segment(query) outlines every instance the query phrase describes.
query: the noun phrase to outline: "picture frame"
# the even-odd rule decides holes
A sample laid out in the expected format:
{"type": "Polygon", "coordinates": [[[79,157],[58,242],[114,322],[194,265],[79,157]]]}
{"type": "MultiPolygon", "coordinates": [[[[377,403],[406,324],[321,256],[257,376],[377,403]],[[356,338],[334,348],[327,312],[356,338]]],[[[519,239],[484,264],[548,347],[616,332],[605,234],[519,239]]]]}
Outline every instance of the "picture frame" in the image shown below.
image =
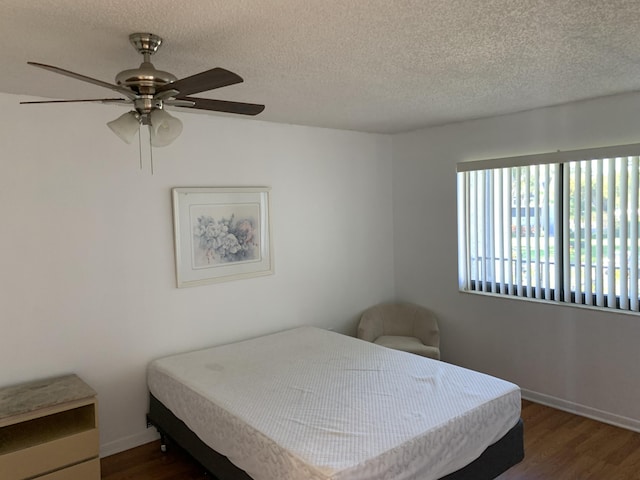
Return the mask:
{"type": "Polygon", "coordinates": [[[177,288],[181,288],[274,274],[270,218],[270,187],[177,187],[172,190],[177,288]]]}

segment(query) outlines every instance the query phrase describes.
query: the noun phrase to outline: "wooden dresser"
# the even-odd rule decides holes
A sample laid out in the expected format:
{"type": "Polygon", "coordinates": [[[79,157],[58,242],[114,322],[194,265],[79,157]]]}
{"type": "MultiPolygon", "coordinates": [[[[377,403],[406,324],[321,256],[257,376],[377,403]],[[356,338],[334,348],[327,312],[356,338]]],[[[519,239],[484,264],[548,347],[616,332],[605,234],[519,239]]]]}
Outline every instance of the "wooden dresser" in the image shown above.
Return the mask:
{"type": "Polygon", "coordinates": [[[0,389],[0,480],[36,479],[41,480],[100,480],[99,443],[96,392],[75,374],[61,377],[25,383],[0,389]]]}

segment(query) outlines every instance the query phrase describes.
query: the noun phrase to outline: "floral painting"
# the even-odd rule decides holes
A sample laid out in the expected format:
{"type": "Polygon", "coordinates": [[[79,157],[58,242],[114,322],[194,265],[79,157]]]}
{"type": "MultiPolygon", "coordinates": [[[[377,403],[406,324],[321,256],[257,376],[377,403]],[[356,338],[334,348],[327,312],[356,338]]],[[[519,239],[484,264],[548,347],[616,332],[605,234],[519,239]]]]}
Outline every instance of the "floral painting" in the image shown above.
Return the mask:
{"type": "Polygon", "coordinates": [[[173,204],[177,287],[181,288],[269,275],[274,274],[273,251],[271,237],[269,187],[180,187],[172,189],[173,204]]]}
{"type": "Polygon", "coordinates": [[[192,207],[193,243],[193,258],[194,268],[202,268],[234,262],[242,262],[259,260],[259,205],[243,205],[241,206],[222,206],[192,207]]]}

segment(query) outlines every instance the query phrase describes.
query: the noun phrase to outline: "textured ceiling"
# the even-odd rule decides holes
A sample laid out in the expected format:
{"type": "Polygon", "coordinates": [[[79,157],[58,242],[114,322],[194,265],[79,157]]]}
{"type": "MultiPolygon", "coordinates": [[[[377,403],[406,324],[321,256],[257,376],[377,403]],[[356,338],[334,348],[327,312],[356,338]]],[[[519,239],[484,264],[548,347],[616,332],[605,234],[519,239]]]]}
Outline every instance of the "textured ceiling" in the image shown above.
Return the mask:
{"type": "MultiPolygon", "coordinates": [[[[373,132],[393,133],[473,118],[496,115],[640,89],[640,0],[226,0],[172,1],[72,0],[0,0],[0,92],[59,99],[112,97],[111,91],[26,65],[27,61],[46,63],[112,83],[118,71],[137,67],[142,59],[128,42],[130,32],[150,32],[164,37],[164,43],[152,60],[157,69],[166,70],[181,78],[214,67],[223,67],[241,75],[246,82],[197,96],[266,104],[266,109],[258,118],[270,121],[373,132]]],[[[24,106],[28,109],[67,108],[63,105],[24,106]]]]}

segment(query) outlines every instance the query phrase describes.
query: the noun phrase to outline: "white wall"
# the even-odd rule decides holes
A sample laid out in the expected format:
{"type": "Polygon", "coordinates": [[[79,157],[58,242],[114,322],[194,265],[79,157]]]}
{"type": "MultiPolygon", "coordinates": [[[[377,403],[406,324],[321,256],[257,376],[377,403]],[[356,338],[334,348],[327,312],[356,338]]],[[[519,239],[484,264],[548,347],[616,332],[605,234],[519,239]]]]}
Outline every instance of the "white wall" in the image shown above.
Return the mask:
{"type": "Polygon", "coordinates": [[[154,150],[155,174],[139,170],[138,145],[126,146],[104,124],[125,111],[119,107],[96,104],[20,106],[18,96],[0,94],[0,314],[0,386],[75,371],[97,390],[100,400],[101,452],[108,455],[152,439],[154,432],[145,427],[146,402],[145,367],[150,360],[161,355],[232,341],[307,323],[353,334],[359,313],[372,304],[393,298],[393,238],[391,184],[391,137],[277,124],[251,120],[181,112],[176,114],[184,121],[184,134],[171,146],[154,150]],[[172,214],[170,188],[180,186],[263,186],[271,186],[272,224],[276,275],[177,290],[175,283],[172,214]]]}
{"type": "Polygon", "coordinates": [[[457,286],[456,163],[461,161],[640,142],[640,94],[629,94],[499,117],[455,124],[393,136],[393,186],[394,208],[396,292],[400,299],[419,302],[432,307],[440,317],[442,334],[442,352],[445,360],[517,382],[530,398],[640,430],[640,316],[460,293],[457,286]]]}

